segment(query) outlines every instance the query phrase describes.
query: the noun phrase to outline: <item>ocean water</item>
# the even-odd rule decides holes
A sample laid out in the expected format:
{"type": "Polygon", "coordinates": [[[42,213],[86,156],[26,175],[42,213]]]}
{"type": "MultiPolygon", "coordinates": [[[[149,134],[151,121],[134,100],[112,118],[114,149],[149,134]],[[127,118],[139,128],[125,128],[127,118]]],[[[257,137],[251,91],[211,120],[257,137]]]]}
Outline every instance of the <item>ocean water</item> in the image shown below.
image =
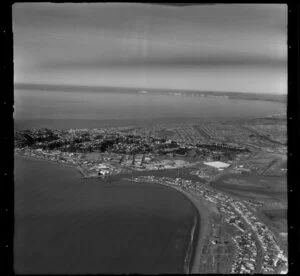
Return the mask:
{"type": "Polygon", "coordinates": [[[191,238],[191,231],[198,214],[194,206],[184,195],[177,191],[160,185],[126,182],[116,177],[111,181],[104,182],[97,179],[82,179],[77,171],[72,168],[41,160],[36,160],[23,157],[15,157],[15,225],[14,248],[14,268],[16,273],[31,274],[65,274],[108,273],[140,273],[144,274],[167,273],[184,273],[186,254],[191,238]]]}
{"type": "Polygon", "coordinates": [[[284,113],[286,108],[284,104],[264,101],[235,100],[231,99],[173,96],[169,95],[145,94],[115,93],[105,92],[83,92],[37,91],[21,90],[15,89],[15,111],[14,115],[16,128],[41,127],[64,128],[94,128],[106,126],[133,125],[139,124],[174,123],[192,121],[203,121],[245,119],[264,116],[277,113],[284,113]]]}

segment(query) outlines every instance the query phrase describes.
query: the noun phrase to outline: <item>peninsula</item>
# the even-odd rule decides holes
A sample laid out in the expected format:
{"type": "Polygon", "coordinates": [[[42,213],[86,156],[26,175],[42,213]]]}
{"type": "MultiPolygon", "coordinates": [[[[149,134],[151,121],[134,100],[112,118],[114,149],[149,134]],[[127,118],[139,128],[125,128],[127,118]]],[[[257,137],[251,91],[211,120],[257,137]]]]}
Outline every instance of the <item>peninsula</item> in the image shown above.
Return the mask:
{"type": "Polygon", "coordinates": [[[194,203],[200,215],[201,225],[198,233],[192,233],[192,239],[197,239],[197,244],[193,250],[193,260],[186,272],[199,273],[280,273],[287,270],[286,215],[280,215],[286,212],[287,204],[286,196],[282,192],[286,187],[286,124],[284,115],[277,115],[272,117],[234,122],[226,122],[179,124],[148,127],[126,127],[91,129],[31,129],[15,132],[15,154],[50,160],[77,167],[84,177],[99,177],[108,181],[117,176],[127,181],[143,183],[155,183],[171,187],[183,193],[194,203]]]}

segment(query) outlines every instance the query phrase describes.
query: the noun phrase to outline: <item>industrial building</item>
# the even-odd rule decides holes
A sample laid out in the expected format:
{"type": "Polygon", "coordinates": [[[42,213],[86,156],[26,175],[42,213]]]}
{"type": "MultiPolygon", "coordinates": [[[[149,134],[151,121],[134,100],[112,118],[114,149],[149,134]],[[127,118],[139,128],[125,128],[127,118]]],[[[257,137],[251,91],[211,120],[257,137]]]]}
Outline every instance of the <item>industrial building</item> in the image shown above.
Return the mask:
{"type": "Polygon", "coordinates": [[[218,169],[222,169],[226,168],[230,166],[230,164],[218,161],[215,161],[211,162],[204,162],[205,165],[211,166],[218,169]]]}

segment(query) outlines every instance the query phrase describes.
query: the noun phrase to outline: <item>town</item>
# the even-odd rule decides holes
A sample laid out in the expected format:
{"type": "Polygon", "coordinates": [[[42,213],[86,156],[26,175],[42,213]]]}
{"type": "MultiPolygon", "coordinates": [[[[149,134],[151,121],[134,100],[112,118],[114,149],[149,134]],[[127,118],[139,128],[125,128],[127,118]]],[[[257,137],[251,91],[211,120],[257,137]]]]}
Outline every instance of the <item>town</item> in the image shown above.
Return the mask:
{"type": "Polygon", "coordinates": [[[92,177],[106,179],[115,176],[119,176],[128,181],[143,183],[157,183],[179,189],[187,193],[203,205],[208,215],[210,229],[203,242],[199,269],[199,273],[285,273],[287,269],[287,228],[285,216],[275,216],[287,209],[286,188],[286,118],[281,114],[271,117],[234,122],[224,122],[177,124],[136,127],[135,126],[94,129],[29,129],[15,132],[15,154],[53,161],[78,168],[83,177],[92,177]]]}
{"type": "Polygon", "coordinates": [[[71,129],[67,130],[33,129],[15,132],[15,146],[17,151],[36,156],[79,165],[83,165],[89,169],[91,174],[97,173],[96,163],[100,160],[102,165],[106,158],[112,163],[118,164],[117,168],[129,166],[140,169],[179,168],[205,161],[220,161],[228,163],[247,158],[252,154],[262,151],[277,154],[286,154],[286,130],[284,119],[280,118],[266,118],[254,121],[248,121],[236,124],[228,123],[192,124],[161,126],[143,127],[128,127],[93,129],[71,129]]]}
{"type": "MultiPolygon", "coordinates": [[[[238,201],[229,196],[216,191],[210,187],[199,182],[193,182],[190,180],[186,180],[179,178],[157,177],[151,176],[138,177],[131,179],[125,179],[137,182],[152,182],[164,185],[177,187],[187,192],[200,200],[206,200],[216,204],[218,209],[226,222],[236,228],[235,235],[231,238],[236,247],[236,253],[234,261],[231,268],[231,273],[279,273],[287,270],[287,258],[285,253],[279,247],[274,236],[267,226],[260,222],[252,210],[252,204],[245,201],[243,202],[238,201]]],[[[210,237],[212,246],[217,243],[212,235],[210,237]]]]}

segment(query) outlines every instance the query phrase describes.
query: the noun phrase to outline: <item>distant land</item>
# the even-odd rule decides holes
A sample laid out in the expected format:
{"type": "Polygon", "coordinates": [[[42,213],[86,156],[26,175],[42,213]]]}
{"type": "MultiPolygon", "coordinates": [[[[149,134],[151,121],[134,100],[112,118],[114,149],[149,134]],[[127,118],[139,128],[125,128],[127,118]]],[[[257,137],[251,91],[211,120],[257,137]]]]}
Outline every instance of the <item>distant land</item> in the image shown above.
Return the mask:
{"type": "Polygon", "coordinates": [[[42,84],[18,83],[13,85],[15,89],[24,90],[56,91],[73,92],[71,91],[92,92],[108,92],[117,93],[152,94],[173,95],[177,96],[206,97],[236,99],[245,100],[254,100],[265,101],[280,102],[285,103],[288,96],[284,94],[252,93],[239,92],[221,91],[207,91],[195,90],[173,89],[146,88],[141,87],[141,88],[118,87],[100,86],[90,86],[68,85],[60,85],[42,84]]]}

